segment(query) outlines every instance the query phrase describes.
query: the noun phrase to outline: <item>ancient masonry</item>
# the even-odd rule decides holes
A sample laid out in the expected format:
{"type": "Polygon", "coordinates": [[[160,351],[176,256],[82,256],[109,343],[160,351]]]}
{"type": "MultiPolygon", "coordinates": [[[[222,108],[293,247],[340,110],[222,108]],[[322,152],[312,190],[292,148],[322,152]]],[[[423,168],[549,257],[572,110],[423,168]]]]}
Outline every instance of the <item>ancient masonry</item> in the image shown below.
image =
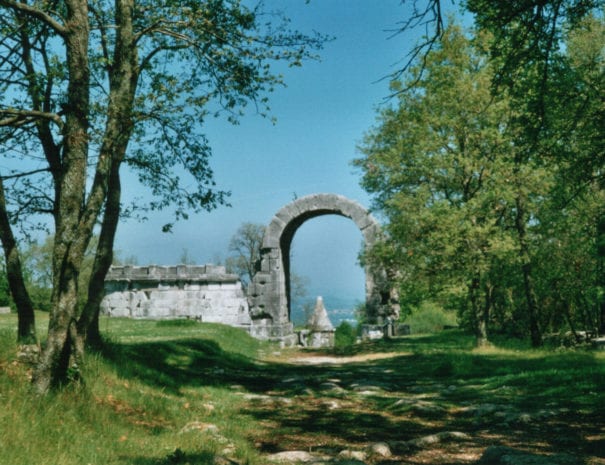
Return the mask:
{"type": "Polygon", "coordinates": [[[317,296],[315,307],[304,330],[299,331],[299,345],[317,348],[334,346],[335,334],[335,330],[329,318],[321,296],[317,296]]]}
{"type": "Polygon", "coordinates": [[[191,318],[206,322],[222,323],[248,329],[250,322],[247,300],[238,276],[226,273],[224,267],[208,265],[202,266],[155,266],[139,267],[127,266],[111,267],[105,282],[105,296],[101,305],[101,310],[104,314],[123,317],[164,319],[175,318],[191,318]]]}
{"type": "MultiPolygon", "coordinates": [[[[278,211],[266,229],[261,250],[261,256],[257,271],[247,291],[252,323],[250,332],[255,337],[267,339],[280,339],[287,344],[289,340],[295,340],[290,315],[290,247],[295,233],[302,224],[315,217],[331,214],[343,216],[352,220],[360,230],[363,236],[366,249],[372,247],[378,238],[380,226],[368,211],[359,204],[343,196],[332,194],[313,194],[296,200],[278,211]]],[[[366,316],[368,321],[380,323],[388,317],[397,319],[399,308],[389,286],[385,271],[366,268],[366,316]]]]}
{"type": "MultiPolygon", "coordinates": [[[[279,210],[266,229],[256,273],[245,294],[237,276],[225,273],[224,267],[207,266],[135,267],[112,267],[106,279],[106,295],[102,304],[102,311],[108,315],[138,318],[194,318],[207,322],[217,322],[245,328],[255,337],[262,339],[278,339],[285,345],[295,345],[298,339],[290,319],[290,248],[295,232],[306,221],[322,215],[334,214],[350,218],[360,230],[363,236],[366,249],[373,246],[380,231],[379,225],[369,212],[356,202],[336,194],[315,194],[298,199],[279,210]]],[[[366,268],[366,318],[368,322],[381,324],[387,319],[397,319],[399,310],[396,297],[388,285],[386,271],[366,268]]]]}

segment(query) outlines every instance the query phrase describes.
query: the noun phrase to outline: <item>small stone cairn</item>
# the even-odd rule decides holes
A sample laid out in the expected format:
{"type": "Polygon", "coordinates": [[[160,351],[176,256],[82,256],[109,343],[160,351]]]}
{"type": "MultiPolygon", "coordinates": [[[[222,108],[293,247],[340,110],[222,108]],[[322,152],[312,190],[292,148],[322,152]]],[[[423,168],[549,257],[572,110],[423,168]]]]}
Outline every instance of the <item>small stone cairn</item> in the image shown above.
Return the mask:
{"type": "Polygon", "coordinates": [[[307,327],[309,328],[308,341],[308,346],[316,348],[327,347],[333,347],[335,330],[329,318],[321,296],[318,296],[314,310],[307,323],[307,327]]]}

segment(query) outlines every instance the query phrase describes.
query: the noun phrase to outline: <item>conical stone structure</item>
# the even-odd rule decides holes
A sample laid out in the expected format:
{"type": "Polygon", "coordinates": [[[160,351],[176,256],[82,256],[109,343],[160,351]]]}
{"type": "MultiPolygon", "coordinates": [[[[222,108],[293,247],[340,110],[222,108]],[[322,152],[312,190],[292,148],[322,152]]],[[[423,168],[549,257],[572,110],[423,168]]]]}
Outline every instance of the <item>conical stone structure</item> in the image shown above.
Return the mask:
{"type": "Polygon", "coordinates": [[[335,330],[329,318],[321,296],[318,296],[316,302],[315,308],[313,313],[310,317],[308,323],[308,327],[310,331],[309,338],[309,347],[330,347],[334,346],[334,336],[335,330]]]}

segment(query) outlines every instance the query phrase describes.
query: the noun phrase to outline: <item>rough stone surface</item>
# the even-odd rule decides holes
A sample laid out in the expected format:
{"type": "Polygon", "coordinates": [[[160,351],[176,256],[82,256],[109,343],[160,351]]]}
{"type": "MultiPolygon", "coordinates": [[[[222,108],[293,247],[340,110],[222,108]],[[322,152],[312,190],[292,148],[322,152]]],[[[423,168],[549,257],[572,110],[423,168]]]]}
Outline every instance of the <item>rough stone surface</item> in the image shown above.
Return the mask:
{"type": "Polygon", "coordinates": [[[185,425],[180,431],[181,434],[186,433],[194,431],[199,432],[204,432],[217,433],[219,428],[215,425],[198,421],[194,421],[185,425]]]}
{"type": "Polygon", "coordinates": [[[339,452],[338,457],[344,459],[351,459],[361,461],[365,461],[367,458],[367,453],[363,451],[358,451],[350,450],[346,449],[339,452]]]}
{"type": "Polygon", "coordinates": [[[323,302],[323,298],[318,295],[313,313],[310,317],[307,325],[311,331],[333,331],[334,328],[328,316],[327,311],[323,302]]]}
{"type": "Polygon", "coordinates": [[[39,362],[40,356],[40,346],[36,344],[28,344],[26,345],[19,345],[17,354],[17,358],[20,362],[25,364],[34,366],[39,362]]]}
{"type": "Polygon", "coordinates": [[[600,350],[605,350],[605,337],[600,337],[592,340],[592,344],[595,349],[600,350]]]}
{"type": "Polygon", "coordinates": [[[447,413],[447,409],[433,401],[427,401],[413,397],[400,399],[389,408],[393,412],[402,413],[410,411],[420,416],[429,417],[437,417],[445,415],[447,413]]]}
{"type": "Polygon", "coordinates": [[[101,304],[101,311],[105,314],[111,316],[158,319],[179,318],[191,318],[206,322],[213,322],[248,328],[250,324],[249,306],[239,279],[236,275],[226,273],[224,267],[208,265],[202,266],[158,266],[136,267],[131,266],[111,267],[105,281],[105,296],[101,304]]]}
{"type": "Polygon", "coordinates": [[[329,318],[321,296],[318,296],[316,302],[314,311],[311,315],[307,324],[309,331],[306,336],[307,340],[301,345],[315,348],[328,347],[333,347],[334,345],[335,330],[329,318]]]}
{"type": "MultiPolygon", "coordinates": [[[[264,235],[258,272],[256,273],[248,290],[248,299],[252,321],[251,334],[256,337],[267,339],[283,339],[293,333],[293,328],[289,319],[290,309],[290,265],[289,260],[291,242],[298,228],[309,219],[328,214],[334,214],[350,218],[357,226],[363,235],[366,248],[371,247],[376,241],[381,227],[368,211],[356,202],[336,194],[313,194],[296,200],[280,209],[267,227],[264,235]]],[[[366,269],[366,305],[369,319],[381,319],[388,316],[396,318],[398,314],[398,307],[389,300],[390,292],[385,271],[366,269]]],[[[290,339],[295,344],[299,338],[295,337],[290,339]]]]}
{"type": "Polygon", "coordinates": [[[446,431],[406,441],[394,442],[390,444],[391,448],[399,453],[403,453],[417,449],[424,449],[446,441],[465,441],[471,438],[465,433],[454,431],[446,431]]]}
{"type": "Polygon", "coordinates": [[[378,442],[380,443],[375,443],[370,446],[370,451],[373,455],[388,458],[392,456],[392,453],[390,448],[388,444],[383,442],[378,442]]]}
{"type": "Polygon", "coordinates": [[[314,462],[320,460],[328,460],[330,457],[321,457],[306,451],[284,451],[267,456],[267,459],[272,462],[283,463],[296,463],[301,462],[305,463],[314,462]]]}

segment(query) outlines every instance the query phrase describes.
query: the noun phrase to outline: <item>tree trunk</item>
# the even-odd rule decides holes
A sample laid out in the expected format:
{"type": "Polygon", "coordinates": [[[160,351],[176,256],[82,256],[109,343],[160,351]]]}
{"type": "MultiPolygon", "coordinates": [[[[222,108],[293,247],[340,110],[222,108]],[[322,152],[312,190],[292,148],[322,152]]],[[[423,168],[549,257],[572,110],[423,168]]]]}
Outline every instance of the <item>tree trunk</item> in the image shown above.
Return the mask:
{"type": "Polygon", "coordinates": [[[485,298],[483,307],[482,307],[478,316],[477,346],[478,347],[486,347],[490,346],[488,334],[489,334],[488,328],[491,309],[492,305],[493,295],[493,286],[489,283],[485,285],[485,298]]]}
{"type": "Polygon", "coordinates": [[[32,382],[37,393],[43,394],[67,383],[78,376],[78,367],[74,362],[76,334],[75,321],[75,310],[77,306],[77,280],[67,280],[63,283],[68,287],[61,294],[59,302],[54,305],[49,322],[48,338],[39,363],[34,372],[32,382]]]}
{"type": "Polygon", "coordinates": [[[110,103],[108,109],[108,118],[102,145],[100,152],[102,157],[106,157],[111,160],[108,175],[105,208],[100,235],[88,289],[88,298],[78,323],[78,351],[83,352],[86,345],[99,346],[102,342],[99,327],[99,316],[100,306],[104,293],[104,279],[113,261],[113,245],[120,214],[121,185],[119,171],[127,149],[134,125],[132,111],[138,78],[138,65],[136,41],[134,32],[133,19],[134,0],[116,0],[115,19],[117,26],[114,63],[110,71],[110,103]]]}
{"type": "Polygon", "coordinates": [[[476,339],[476,347],[484,347],[489,345],[487,330],[487,322],[485,318],[485,312],[483,307],[479,303],[479,298],[478,293],[480,286],[480,277],[474,277],[469,287],[469,299],[471,307],[471,314],[473,329],[476,339]]]}
{"type": "Polygon", "coordinates": [[[89,96],[90,74],[88,58],[89,31],[88,16],[88,3],[84,0],[67,0],[66,5],[65,31],[66,61],[69,78],[63,135],[63,150],[59,183],[55,187],[55,238],[53,252],[53,279],[52,308],[49,320],[48,338],[39,363],[34,372],[32,380],[35,389],[40,393],[44,393],[70,380],[73,376],[72,369],[78,368],[71,364],[75,352],[78,285],[78,278],[84,255],[92,234],[92,225],[96,219],[94,210],[84,211],[89,142],[89,96]]]}
{"type": "MultiPolygon", "coordinates": [[[[600,214],[597,220],[596,231],[597,272],[596,283],[599,288],[605,290],[605,214],[600,214]]],[[[599,308],[598,309],[598,330],[600,335],[605,334],[605,298],[601,297],[598,303],[599,308]]]]}
{"type": "Polygon", "coordinates": [[[561,304],[563,309],[564,316],[569,326],[573,336],[576,343],[580,343],[581,341],[580,335],[577,333],[573,319],[571,313],[571,305],[568,299],[564,299],[561,304]]]}
{"type": "Polygon", "coordinates": [[[523,278],[526,302],[529,318],[529,326],[531,342],[533,347],[538,347],[542,345],[542,337],[539,326],[537,302],[532,274],[532,266],[527,237],[526,225],[525,202],[519,195],[515,199],[516,205],[516,216],[515,221],[519,244],[519,253],[523,278]]]}
{"type": "Polygon", "coordinates": [[[37,340],[35,326],[35,316],[32,302],[25,285],[20,258],[15,238],[13,234],[8,215],[3,183],[0,178],[0,238],[5,254],[5,258],[8,282],[11,294],[16,305],[18,318],[18,327],[17,340],[19,344],[28,345],[37,344],[37,340]]]}
{"type": "Polygon", "coordinates": [[[113,261],[113,245],[120,213],[121,184],[119,174],[119,166],[113,164],[108,185],[108,195],[98,244],[93,265],[93,268],[88,288],[88,297],[77,326],[78,330],[78,351],[83,354],[85,346],[99,347],[102,342],[99,326],[99,319],[100,305],[104,295],[104,279],[113,261]]]}

